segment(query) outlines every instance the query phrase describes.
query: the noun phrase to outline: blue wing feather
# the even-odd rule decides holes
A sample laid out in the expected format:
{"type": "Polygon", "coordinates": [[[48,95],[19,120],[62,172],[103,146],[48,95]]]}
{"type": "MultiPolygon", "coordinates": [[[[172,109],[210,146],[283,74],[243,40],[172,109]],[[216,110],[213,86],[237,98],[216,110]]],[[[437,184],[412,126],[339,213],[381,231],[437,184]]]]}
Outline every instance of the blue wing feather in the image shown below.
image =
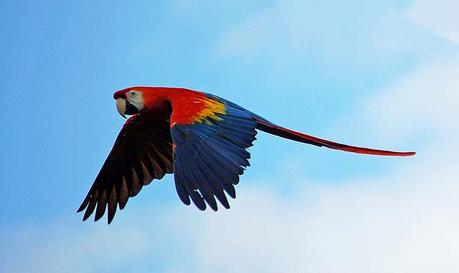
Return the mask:
{"type": "Polygon", "coordinates": [[[207,203],[212,209],[217,210],[215,196],[225,208],[230,208],[225,193],[234,199],[236,195],[234,187],[239,181],[239,177],[249,165],[250,154],[246,149],[251,146],[256,134],[256,122],[250,112],[232,103],[214,96],[208,96],[225,104],[226,115],[218,114],[219,119],[212,119],[204,120],[200,123],[190,124],[176,124],[171,129],[172,139],[175,145],[174,154],[174,176],[178,195],[184,204],[190,204],[190,198],[198,208],[204,210],[207,203]]]}

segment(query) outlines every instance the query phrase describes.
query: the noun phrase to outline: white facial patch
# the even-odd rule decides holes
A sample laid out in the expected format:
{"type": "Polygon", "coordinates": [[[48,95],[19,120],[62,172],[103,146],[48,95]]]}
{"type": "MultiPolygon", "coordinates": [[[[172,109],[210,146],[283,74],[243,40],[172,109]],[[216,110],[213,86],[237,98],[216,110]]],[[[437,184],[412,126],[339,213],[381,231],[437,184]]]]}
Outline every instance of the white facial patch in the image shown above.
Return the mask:
{"type": "Polygon", "coordinates": [[[143,93],[133,90],[130,91],[126,93],[126,98],[129,103],[136,107],[139,111],[143,109],[144,107],[143,93]]]}

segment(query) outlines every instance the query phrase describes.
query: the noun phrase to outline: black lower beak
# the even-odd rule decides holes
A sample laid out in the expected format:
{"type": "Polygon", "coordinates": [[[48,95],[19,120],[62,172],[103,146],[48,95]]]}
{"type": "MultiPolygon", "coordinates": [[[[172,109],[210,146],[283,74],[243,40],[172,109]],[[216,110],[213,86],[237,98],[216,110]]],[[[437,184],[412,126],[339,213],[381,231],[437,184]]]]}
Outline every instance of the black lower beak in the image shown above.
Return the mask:
{"type": "Polygon", "coordinates": [[[126,101],[126,107],[125,114],[128,115],[133,115],[139,113],[139,110],[133,105],[128,102],[130,101],[126,101]]]}

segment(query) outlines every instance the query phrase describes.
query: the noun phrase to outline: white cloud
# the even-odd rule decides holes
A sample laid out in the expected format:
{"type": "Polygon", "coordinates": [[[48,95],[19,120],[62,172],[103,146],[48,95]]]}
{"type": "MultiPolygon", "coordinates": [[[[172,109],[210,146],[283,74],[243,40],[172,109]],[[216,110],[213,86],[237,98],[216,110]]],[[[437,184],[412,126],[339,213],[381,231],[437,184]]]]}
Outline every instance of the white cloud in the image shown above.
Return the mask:
{"type": "MultiPolygon", "coordinates": [[[[456,216],[459,212],[459,202],[454,194],[459,188],[452,179],[446,180],[440,178],[448,175],[444,169],[438,170],[433,169],[431,174],[404,172],[395,177],[389,177],[376,183],[352,182],[342,187],[334,187],[311,189],[299,193],[294,199],[286,200],[268,192],[260,192],[257,188],[239,200],[233,213],[208,218],[207,221],[187,228],[187,234],[193,235],[194,240],[188,250],[196,256],[199,272],[255,272],[351,272],[355,273],[390,272],[455,272],[459,269],[458,259],[459,241],[459,221],[456,216]],[[432,184],[426,178],[438,182],[432,184]]],[[[448,170],[452,178],[457,177],[453,170],[448,170]]],[[[190,222],[195,222],[188,216],[190,222]]]]}
{"type": "MultiPolygon", "coordinates": [[[[117,227],[91,226],[84,226],[77,218],[70,222],[68,218],[61,218],[45,225],[35,224],[19,228],[7,234],[1,234],[2,243],[0,250],[2,257],[2,272],[13,272],[18,273],[25,272],[59,272],[63,273],[72,272],[103,272],[108,271],[112,272],[121,265],[133,263],[139,259],[139,255],[159,255],[145,240],[148,230],[143,230],[141,226],[127,225],[117,227]]],[[[156,235],[152,234],[148,236],[151,241],[156,235]]]]}
{"type": "Polygon", "coordinates": [[[407,8],[392,1],[372,1],[351,3],[343,1],[329,0],[318,2],[291,0],[281,0],[259,11],[239,24],[227,30],[218,41],[216,47],[218,52],[225,56],[236,56],[246,58],[256,57],[260,55],[276,60],[295,60],[319,55],[330,63],[344,61],[348,63],[372,63],[376,60],[383,61],[390,57],[399,58],[401,53],[406,54],[430,55],[433,48],[437,48],[444,43],[431,32],[420,27],[418,23],[414,23],[406,13],[407,8]]]}
{"type": "Polygon", "coordinates": [[[440,0],[436,1],[428,0],[415,0],[409,15],[417,22],[431,29],[452,42],[459,43],[459,18],[456,13],[459,9],[459,2],[454,0],[440,0]]]}
{"type": "Polygon", "coordinates": [[[450,139],[453,134],[457,135],[459,115],[459,77],[459,54],[450,54],[427,64],[422,65],[396,83],[384,90],[379,95],[372,99],[368,106],[369,118],[377,122],[370,122],[374,128],[378,129],[381,134],[387,136],[402,136],[415,130],[421,129],[430,134],[435,135],[436,139],[443,141],[450,139]]]}

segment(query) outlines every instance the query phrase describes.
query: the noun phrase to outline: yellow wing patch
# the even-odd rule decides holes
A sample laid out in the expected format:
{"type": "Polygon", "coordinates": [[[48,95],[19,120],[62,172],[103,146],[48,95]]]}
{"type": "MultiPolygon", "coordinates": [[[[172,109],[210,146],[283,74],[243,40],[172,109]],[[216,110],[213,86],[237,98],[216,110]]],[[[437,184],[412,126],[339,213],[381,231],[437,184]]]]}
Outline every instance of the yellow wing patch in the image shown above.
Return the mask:
{"type": "Polygon", "coordinates": [[[217,120],[223,120],[216,114],[222,114],[222,115],[226,114],[226,109],[225,104],[216,100],[206,98],[201,100],[203,108],[199,111],[197,115],[193,116],[192,121],[195,122],[209,122],[206,120],[210,119],[217,120]]]}

